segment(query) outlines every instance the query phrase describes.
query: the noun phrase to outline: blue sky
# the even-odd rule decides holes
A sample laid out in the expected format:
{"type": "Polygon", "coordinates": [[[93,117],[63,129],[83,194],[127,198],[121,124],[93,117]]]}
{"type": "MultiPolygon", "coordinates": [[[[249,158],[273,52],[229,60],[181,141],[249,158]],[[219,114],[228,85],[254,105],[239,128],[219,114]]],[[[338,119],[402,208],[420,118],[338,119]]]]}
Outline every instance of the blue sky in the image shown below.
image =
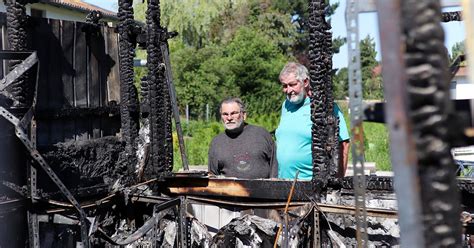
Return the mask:
{"type": "MultiPolygon", "coordinates": [[[[380,53],[379,36],[377,14],[375,13],[361,13],[359,16],[359,38],[362,39],[369,35],[374,38],[376,45],[376,49],[378,53],[377,58],[380,61],[380,53]]],[[[452,46],[457,42],[464,40],[464,36],[465,31],[463,22],[451,22],[442,24],[445,31],[445,44],[450,52],[452,46]]],[[[345,5],[346,0],[331,0],[330,3],[340,2],[340,6],[338,7],[334,16],[332,16],[332,31],[334,37],[340,36],[342,37],[346,37],[346,29],[344,13],[346,4],[345,5]]],[[[338,68],[347,67],[347,44],[340,48],[340,53],[333,56],[333,67],[338,68]]],[[[109,10],[117,11],[117,0],[83,0],[85,1],[109,10]]],[[[447,8],[442,11],[452,11],[459,10],[459,8],[447,8]]]]}

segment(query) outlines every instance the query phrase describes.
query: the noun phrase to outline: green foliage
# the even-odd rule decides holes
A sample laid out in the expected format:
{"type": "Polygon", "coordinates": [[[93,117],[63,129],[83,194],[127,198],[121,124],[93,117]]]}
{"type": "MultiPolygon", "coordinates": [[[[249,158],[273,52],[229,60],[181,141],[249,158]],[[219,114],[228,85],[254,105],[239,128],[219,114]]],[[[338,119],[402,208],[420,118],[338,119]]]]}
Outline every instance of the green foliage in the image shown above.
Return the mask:
{"type": "Polygon", "coordinates": [[[373,38],[367,35],[364,39],[360,41],[360,49],[361,65],[362,73],[363,91],[363,95],[364,99],[383,99],[383,89],[382,80],[380,75],[375,75],[373,69],[379,64],[376,58],[377,53],[375,49],[375,43],[373,38]]]}
{"type": "Polygon", "coordinates": [[[278,76],[281,69],[287,61],[286,57],[280,53],[278,47],[266,39],[264,35],[253,29],[243,27],[237,33],[233,41],[226,46],[224,52],[228,59],[229,71],[235,80],[235,84],[240,90],[241,97],[247,103],[248,109],[251,113],[260,114],[270,113],[278,110],[282,100],[282,95],[280,91],[280,87],[277,81],[278,76]]]}
{"type": "MultiPolygon", "coordinates": [[[[307,0],[294,0],[290,1],[286,0],[272,0],[272,8],[291,17],[293,22],[297,28],[298,33],[294,36],[295,40],[293,51],[293,55],[303,60],[306,55],[309,42],[308,35],[309,28],[308,23],[309,23],[308,2],[307,0]]],[[[346,43],[346,38],[337,37],[333,39],[333,52],[338,53],[341,46],[346,43]]],[[[339,2],[335,2],[337,3],[330,4],[326,11],[328,17],[327,21],[330,23],[332,18],[330,18],[335,12],[335,11],[339,6],[339,2]]],[[[328,4],[329,0],[324,1],[328,4]]]]}
{"type": "Polygon", "coordinates": [[[332,77],[333,85],[334,98],[338,100],[342,100],[348,97],[348,89],[349,85],[348,80],[348,70],[347,68],[343,68],[338,70],[336,74],[332,77]]]}
{"type": "MultiPolygon", "coordinates": [[[[376,59],[377,53],[375,49],[375,43],[373,37],[368,36],[359,42],[360,47],[361,65],[362,76],[363,90],[363,95],[364,99],[383,99],[383,85],[381,75],[374,72],[374,68],[375,68],[380,64],[376,59]]],[[[348,96],[349,83],[348,74],[348,68],[341,68],[333,75],[332,80],[334,89],[334,93],[335,99],[343,99],[348,96]]]]}
{"type": "MultiPolygon", "coordinates": [[[[367,122],[363,122],[364,151],[365,161],[370,162],[376,162],[376,170],[386,171],[390,171],[391,167],[389,147],[389,141],[388,130],[384,124],[367,122]]],[[[337,101],[339,106],[344,115],[348,129],[350,130],[350,117],[348,113],[348,101],[337,101]]],[[[349,159],[349,163],[352,163],[352,156],[350,153],[349,159]]]]}
{"type": "MultiPolygon", "coordinates": [[[[185,145],[189,165],[207,165],[208,157],[208,150],[210,143],[215,136],[224,130],[222,124],[215,121],[207,123],[203,121],[189,121],[191,122],[182,124],[183,129],[185,145]]],[[[177,170],[182,167],[182,162],[177,139],[176,132],[173,135],[174,163],[174,170],[177,170]]]]}
{"type": "Polygon", "coordinates": [[[211,45],[198,49],[190,46],[184,46],[172,53],[173,68],[180,68],[173,71],[181,109],[188,104],[193,114],[193,109],[198,110],[194,117],[201,117],[205,105],[209,104],[214,110],[222,98],[230,96],[241,96],[249,107],[249,111],[253,113],[263,113],[277,110],[282,98],[277,80],[280,68],[282,68],[287,59],[273,43],[267,41],[265,35],[247,27],[241,27],[236,33],[234,38],[225,46],[211,45]]]}
{"type": "Polygon", "coordinates": [[[449,55],[449,59],[450,65],[459,55],[466,54],[465,41],[460,41],[462,42],[457,42],[453,45],[451,49],[451,53],[449,55]]]}

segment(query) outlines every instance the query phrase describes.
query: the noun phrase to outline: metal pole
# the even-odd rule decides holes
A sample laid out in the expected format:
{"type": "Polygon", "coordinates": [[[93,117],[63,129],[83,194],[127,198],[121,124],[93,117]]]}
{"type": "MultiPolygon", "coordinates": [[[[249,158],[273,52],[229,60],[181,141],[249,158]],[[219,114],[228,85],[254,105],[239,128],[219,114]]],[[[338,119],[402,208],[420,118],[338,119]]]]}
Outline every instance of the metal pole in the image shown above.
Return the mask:
{"type": "Polygon", "coordinates": [[[421,197],[418,173],[415,143],[411,135],[412,131],[412,125],[409,120],[408,111],[407,76],[405,71],[404,54],[403,52],[404,48],[401,38],[401,21],[400,0],[379,0],[377,3],[379,30],[384,30],[384,32],[380,32],[384,89],[384,96],[387,102],[385,109],[386,122],[389,128],[391,160],[393,170],[395,175],[394,180],[394,185],[397,198],[400,228],[401,243],[401,247],[425,247],[425,242],[423,233],[421,197]]]}
{"type": "Polygon", "coordinates": [[[176,92],[175,87],[173,83],[171,70],[171,66],[169,58],[169,51],[167,43],[162,43],[161,48],[162,48],[163,56],[165,63],[166,69],[165,71],[170,95],[173,114],[175,121],[176,129],[178,138],[178,142],[180,150],[181,158],[184,170],[187,171],[189,170],[189,166],[184,142],[183,133],[181,125],[178,106],[176,92]]]}
{"type": "Polygon", "coordinates": [[[346,21],[349,61],[349,95],[350,99],[349,104],[350,108],[351,126],[352,155],[354,175],[354,186],[356,213],[356,225],[357,247],[368,247],[367,221],[367,217],[365,201],[365,189],[366,185],[365,180],[364,160],[363,117],[362,96],[363,98],[362,86],[361,65],[360,58],[358,26],[358,20],[359,6],[357,0],[349,0],[346,4],[346,21]]]}

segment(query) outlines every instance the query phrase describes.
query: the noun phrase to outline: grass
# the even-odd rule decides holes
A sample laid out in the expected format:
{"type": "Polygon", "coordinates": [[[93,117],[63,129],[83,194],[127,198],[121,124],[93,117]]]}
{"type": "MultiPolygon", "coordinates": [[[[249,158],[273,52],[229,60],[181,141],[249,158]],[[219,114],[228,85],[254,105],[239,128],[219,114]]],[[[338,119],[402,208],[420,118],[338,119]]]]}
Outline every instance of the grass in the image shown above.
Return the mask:
{"type": "MultiPolygon", "coordinates": [[[[217,121],[191,121],[188,123],[183,123],[183,128],[186,151],[188,160],[190,165],[207,165],[208,148],[213,137],[224,130],[222,124],[217,121]]],[[[391,170],[389,148],[388,131],[384,124],[372,123],[363,123],[364,132],[365,154],[365,160],[369,162],[375,162],[377,170],[391,170]]],[[[273,131],[277,128],[279,120],[279,114],[273,114],[262,116],[250,116],[247,120],[248,123],[264,127],[269,131],[273,131]]],[[[176,171],[183,167],[182,165],[176,133],[173,133],[174,153],[174,170],[176,171]]],[[[337,104],[339,105],[344,114],[346,122],[349,129],[350,121],[347,109],[347,103],[341,102],[337,104]]],[[[350,155],[349,161],[352,160],[350,155]]]]}

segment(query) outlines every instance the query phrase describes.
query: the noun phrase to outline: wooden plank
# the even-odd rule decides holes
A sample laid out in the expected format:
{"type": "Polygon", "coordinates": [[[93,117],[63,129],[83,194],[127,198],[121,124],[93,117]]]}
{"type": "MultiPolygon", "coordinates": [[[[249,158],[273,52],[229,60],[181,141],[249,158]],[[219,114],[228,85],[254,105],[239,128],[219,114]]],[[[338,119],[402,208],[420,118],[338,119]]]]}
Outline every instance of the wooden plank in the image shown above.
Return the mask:
{"type": "Polygon", "coordinates": [[[102,123],[100,118],[98,116],[91,121],[92,123],[92,138],[94,138],[94,139],[102,137],[102,123]]]}
{"type": "Polygon", "coordinates": [[[51,144],[50,139],[50,122],[46,120],[44,120],[40,122],[38,120],[37,125],[37,147],[46,146],[51,144]]]}
{"type": "Polygon", "coordinates": [[[110,73],[114,63],[112,59],[107,52],[107,41],[106,37],[109,26],[102,26],[101,29],[101,48],[99,58],[100,58],[99,63],[99,70],[101,101],[101,106],[107,106],[108,101],[107,96],[107,78],[110,73]]]}
{"type": "Polygon", "coordinates": [[[112,61],[111,64],[112,64],[110,72],[107,79],[107,94],[108,102],[115,101],[113,102],[120,103],[120,92],[119,69],[119,58],[118,54],[119,44],[118,34],[114,32],[113,28],[110,27],[105,30],[105,38],[107,42],[107,47],[106,51],[112,61]]]}
{"type": "Polygon", "coordinates": [[[86,118],[79,118],[81,119],[76,119],[76,125],[75,123],[76,131],[76,140],[81,141],[88,140],[89,138],[90,124],[88,119],[86,118]]]}
{"type": "MultiPolygon", "coordinates": [[[[49,31],[49,27],[48,20],[43,18],[35,18],[35,22],[36,28],[32,29],[32,33],[33,39],[37,41],[32,44],[32,48],[37,51],[38,58],[40,63],[40,70],[38,82],[37,101],[37,109],[48,109],[48,98],[50,97],[48,84],[49,72],[49,68],[48,64],[50,63],[51,59],[49,56],[48,49],[50,40],[51,32],[49,31]]],[[[40,135],[40,129],[38,132],[38,138],[40,135]]]]}
{"type": "MultiPolygon", "coordinates": [[[[48,109],[61,109],[64,101],[64,90],[62,80],[62,64],[64,64],[63,57],[60,51],[62,51],[61,42],[61,20],[49,19],[49,38],[47,55],[48,53],[49,63],[42,65],[48,68],[47,88],[48,92],[48,109]]],[[[63,141],[63,126],[61,120],[52,120],[48,122],[50,126],[49,139],[50,144],[54,144],[63,141]]]]}
{"type": "Polygon", "coordinates": [[[75,80],[74,84],[76,104],[77,107],[88,107],[88,93],[87,70],[87,57],[86,36],[84,32],[82,32],[82,28],[85,24],[76,21],[76,29],[75,46],[74,57],[75,65],[74,63],[75,75],[75,80]]]}
{"type": "Polygon", "coordinates": [[[103,136],[115,136],[120,130],[120,118],[118,117],[103,117],[101,120],[102,137],[103,136]]]}
{"type": "Polygon", "coordinates": [[[49,37],[50,35],[48,54],[50,59],[49,63],[42,66],[47,66],[48,70],[48,78],[47,82],[48,88],[48,107],[51,109],[60,109],[63,104],[63,92],[61,79],[62,57],[60,51],[62,51],[61,44],[60,45],[61,37],[61,29],[59,20],[49,19],[50,30],[49,37]]]}
{"type": "Polygon", "coordinates": [[[61,63],[62,73],[62,83],[63,93],[64,99],[63,106],[68,107],[75,107],[74,88],[74,50],[75,28],[75,23],[68,21],[62,21],[62,31],[61,44],[64,58],[63,59],[63,63],[61,63]]]}
{"type": "Polygon", "coordinates": [[[50,129],[50,136],[49,140],[50,144],[55,144],[59,142],[63,142],[64,140],[64,136],[63,131],[64,127],[63,120],[59,119],[57,119],[49,121],[50,129]]]}
{"type": "Polygon", "coordinates": [[[63,137],[64,141],[68,141],[76,139],[75,138],[76,130],[75,125],[75,121],[71,119],[67,119],[63,121],[63,131],[64,135],[63,137]]]}
{"type": "MultiPolygon", "coordinates": [[[[6,14],[4,13],[0,13],[0,48],[3,50],[5,50],[5,46],[4,42],[3,42],[6,35],[6,14]]],[[[5,73],[4,60],[0,60],[0,78],[4,78],[5,77],[5,73]]]]}
{"type": "Polygon", "coordinates": [[[99,61],[102,60],[105,54],[105,50],[103,38],[99,36],[87,34],[91,37],[88,40],[89,63],[88,65],[89,81],[89,86],[90,92],[89,90],[90,107],[99,107],[101,103],[100,72],[100,65],[99,61]]]}
{"type": "MultiPolygon", "coordinates": [[[[184,172],[183,175],[179,174],[175,174],[173,178],[167,178],[164,185],[170,194],[180,194],[202,196],[227,197],[234,198],[244,198],[249,197],[257,199],[268,199],[284,201],[288,198],[289,193],[293,180],[275,179],[248,179],[226,178],[216,178],[187,176],[184,172]]],[[[312,183],[309,179],[305,181],[298,181],[295,185],[295,189],[292,198],[293,201],[307,200],[313,193],[312,183]]]]}

